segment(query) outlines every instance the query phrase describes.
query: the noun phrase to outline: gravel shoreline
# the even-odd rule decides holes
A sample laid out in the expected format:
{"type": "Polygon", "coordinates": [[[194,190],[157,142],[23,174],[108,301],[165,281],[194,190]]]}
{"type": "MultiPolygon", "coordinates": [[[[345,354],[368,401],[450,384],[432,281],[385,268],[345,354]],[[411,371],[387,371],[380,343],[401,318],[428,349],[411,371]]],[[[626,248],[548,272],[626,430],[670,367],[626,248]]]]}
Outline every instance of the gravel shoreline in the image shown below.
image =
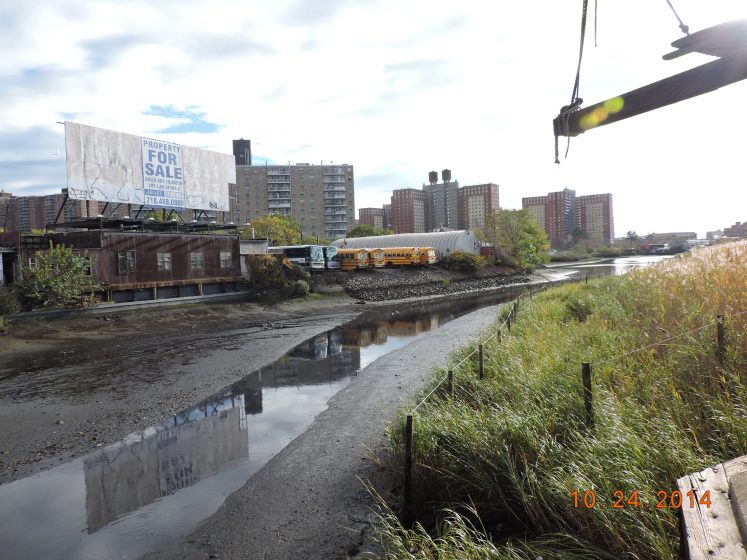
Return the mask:
{"type": "Polygon", "coordinates": [[[351,297],[368,302],[375,302],[408,299],[408,298],[455,294],[530,282],[530,277],[522,273],[510,272],[505,269],[491,267],[471,274],[438,268],[385,270],[367,270],[347,273],[339,279],[340,283],[351,297]]]}

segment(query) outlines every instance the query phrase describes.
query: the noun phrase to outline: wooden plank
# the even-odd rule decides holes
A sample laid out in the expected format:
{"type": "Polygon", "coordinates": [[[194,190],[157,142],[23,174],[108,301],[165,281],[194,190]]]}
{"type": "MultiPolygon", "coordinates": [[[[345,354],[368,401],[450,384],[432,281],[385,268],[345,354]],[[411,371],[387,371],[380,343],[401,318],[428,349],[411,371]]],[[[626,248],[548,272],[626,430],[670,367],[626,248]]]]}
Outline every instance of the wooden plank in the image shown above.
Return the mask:
{"type": "Polygon", "coordinates": [[[729,484],[725,464],[720,464],[698,473],[689,474],[677,480],[677,486],[683,496],[683,538],[686,542],[686,548],[689,560],[721,559],[727,560],[747,560],[747,553],[737,525],[729,494],[729,484]],[[689,499],[686,498],[687,492],[694,491],[698,502],[707,490],[710,491],[711,504],[710,508],[698,503],[693,508],[689,508],[689,499]]]}
{"type": "Polygon", "coordinates": [[[747,546],[747,455],[734,460],[730,461],[724,465],[727,478],[729,482],[729,497],[731,499],[736,521],[743,541],[747,546]]]}
{"type": "MultiPolygon", "coordinates": [[[[602,102],[555,118],[553,122],[555,136],[576,136],[588,130],[609,124],[694,97],[706,93],[747,78],[747,55],[741,54],[716,60],[602,102]]],[[[719,109],[714,109],[714,114],[718,113],[719,109]]]]}

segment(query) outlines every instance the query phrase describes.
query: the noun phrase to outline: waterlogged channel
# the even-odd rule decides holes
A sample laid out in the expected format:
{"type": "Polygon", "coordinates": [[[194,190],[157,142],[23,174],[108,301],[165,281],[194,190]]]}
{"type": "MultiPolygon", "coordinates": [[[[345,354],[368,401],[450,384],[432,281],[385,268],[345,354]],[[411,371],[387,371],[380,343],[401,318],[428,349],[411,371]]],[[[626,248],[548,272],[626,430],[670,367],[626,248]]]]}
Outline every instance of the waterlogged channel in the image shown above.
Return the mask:
{"type": "Polygon", "coordinates": [[[621,257],[588,262],[574,262],[553,264],[541,270],[542,275],[551,280],[560,280],[568,278],[582,279],[586,277],[591,278],[602,276],[619,275],[624,274],[638,268],[646,267],[666,259],[673,258],[669,255],[639,255],[637,256],[621,257]]]}
{"type": "Polygon", "coordinates": [[[464,299],[447,303],[376,309],[345,325],[308,339],[272,364],[257,370],[212,396],[156,425],[132,434],[120,442],[34,476],[0,486],[0,557],[16,559],[135,558],[175,542],[218,509],[224,500],[313,422],[314,417],[328,406],[326,402],[371,362],[457,317],[516,295],[505,293],[500,296],[464,299]]]}

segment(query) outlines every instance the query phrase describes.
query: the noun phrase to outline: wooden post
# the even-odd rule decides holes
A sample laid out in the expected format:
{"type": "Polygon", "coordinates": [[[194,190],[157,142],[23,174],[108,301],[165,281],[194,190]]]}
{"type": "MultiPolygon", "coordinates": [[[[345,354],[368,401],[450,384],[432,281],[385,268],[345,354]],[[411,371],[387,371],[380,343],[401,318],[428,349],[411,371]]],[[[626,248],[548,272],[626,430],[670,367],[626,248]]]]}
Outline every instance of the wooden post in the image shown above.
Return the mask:
{"type": "Polygon", "coordinates": [[[509,313],[506,324],[507,324],[507,328],[510,334],[511,328],[511,314],[509,313]]]}
{"type": "Polygon", "coordinates": [[[502,339],[502,332],[500,328],[497,331],[497,339],[498,343],[501,343],[502,339]]]}
{"type": "Polygon", "coordinates": [[[585,408],[585,421],[588,428],[594,428],[593,400],[591,372],[592,372],[590,363],[587,362],[582,364],[582,373],[583,389],[585,408]]]}
{"type": "Polygon", "coordinates": [[[484,379],[484,348],[483,344],[479,344],[479,377],[480,379],[484,379]]]}
{"type": "Polygon", "coordinates": [[[588,285],[589,276],[587,272],[585,279],[585,285],[588,285]]]}
{"type": "Polygon", "coordinates": [[[447,385],[447,391],[449,396],[452,397],[454,396],[453,372],[452,370],[448,370],[447,385]]]}
{"type": "Polygon", "coordinates": [[[402,517],[403,523],[406,528],[411,528],[413,524],[412,491],[413,444],[413,416],[408,414],[406,418],[405,437],[405,461],[404,484],[403,506],[402,517]]]}
{"type": "Polygon", "coordinates": [[[726,348],[725,347],[725,334],[724,319],[724,315],[719,314],[717,317],[717,354],[720,366],[724,366],[726,348]]]}

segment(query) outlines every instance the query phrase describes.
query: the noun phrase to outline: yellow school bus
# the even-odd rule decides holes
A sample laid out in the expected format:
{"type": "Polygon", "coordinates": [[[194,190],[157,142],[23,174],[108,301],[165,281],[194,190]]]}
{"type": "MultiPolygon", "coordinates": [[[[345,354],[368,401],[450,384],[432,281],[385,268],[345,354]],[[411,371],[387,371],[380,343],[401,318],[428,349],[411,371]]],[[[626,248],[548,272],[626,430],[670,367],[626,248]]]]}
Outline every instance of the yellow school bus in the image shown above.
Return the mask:
{"type": "Polygon", "coordinates": [[[379,248],[377,249],[369,249],[369,267],[380,268],[385,267],[386,263],[384,259],[384,249],[379,248]]]}
{"type": "Polygon", "coordinates": [[[340,269],[343,271],[351,271],[362,268],[368,268],[369,264],[369,249],[339,249],[337,253],[340,258],[340,269]]]}
{"type": "Polygon", "coordinates": [[[417,249],[420,251],[420,264],[425,266],[435,264],[437,261],[437,257],[436,250],[431,247],[421,247],[417,249]]]}
{"type": "Polygon", "coordinates": [[[369,266],[378,267],[423,266],[434,265],[437,261],[437,255],[435,249],[431,247],[394,247],[388,248],[370,250],[369,255],[369,266]]]}
{"type": "Polygon", "coordinates": [[[382,249],[383,253],[384,266],[389,268],[394,267],[420,265],[420,252],[418,248],[414,247],[392,247],[382,249]]]}

